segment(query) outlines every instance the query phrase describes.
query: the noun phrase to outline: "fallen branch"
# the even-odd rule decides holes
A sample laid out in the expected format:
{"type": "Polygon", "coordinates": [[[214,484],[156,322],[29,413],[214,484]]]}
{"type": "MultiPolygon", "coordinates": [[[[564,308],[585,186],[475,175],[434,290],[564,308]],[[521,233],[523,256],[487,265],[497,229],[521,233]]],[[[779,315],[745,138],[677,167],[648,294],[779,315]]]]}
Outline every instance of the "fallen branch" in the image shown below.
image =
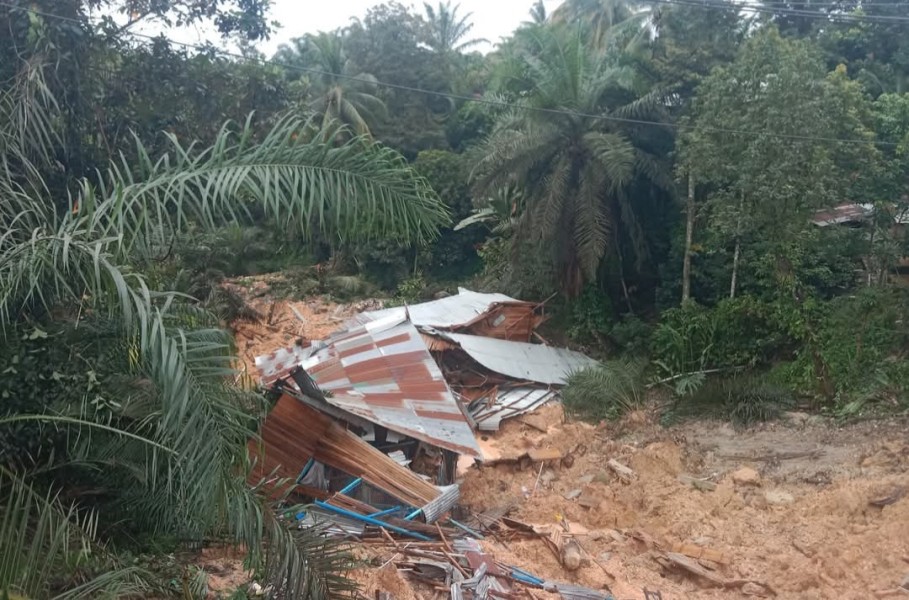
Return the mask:
{"type": "Polygon", "coordinates": [[[291,304],[288,304],[289,307],[294,315],[302,324],[307,325],[307,319],[300,313],[298,309],[291,304]]]}
{"type": "Polygon", "coordinates": [[[735,370],[741,370],[745,368],[744,366],[735,366],[733,367],[717,368],[690,372],[677,374],[672,376],[649,383],[645,387],[647,389],[687,377],[697,375],[704,375],[713,374],[726,371],[735,370]]]}
{"type": "Polygon", "coordinates": [[[715,585],[727,589],[738,588],[750,583],[759,586],[767,591],[771,595],[776,596],[775,590],[767,584],[762,582],[752,580],[742,579],[727,580],[697,564],[695,561],[681,554],[672,552],[668,552],[662,557],[664,561],[657,560],[667,567],[676,567],[702,578],[715,585]]]}
{"type": "Polygon", "coordinates": [[[876,507],[881,508],[888,505],[893,504],[903,497],[907,493],[907,488],[904,486],[899,486],[892,490],[891,493],[885,496],[870,500],[869,504],[876,507]]]}

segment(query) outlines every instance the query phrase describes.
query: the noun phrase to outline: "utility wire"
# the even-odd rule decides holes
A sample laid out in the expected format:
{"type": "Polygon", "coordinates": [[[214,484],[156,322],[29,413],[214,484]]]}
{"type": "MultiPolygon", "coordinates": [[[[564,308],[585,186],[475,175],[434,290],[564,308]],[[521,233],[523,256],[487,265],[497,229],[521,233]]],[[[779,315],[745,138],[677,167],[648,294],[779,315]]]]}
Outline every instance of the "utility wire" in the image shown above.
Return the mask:
{"type": "Polygon", "coordinates": [[[909,24],[909,17],[885,15],[858,15],[849,13],[821,12],[814,10],[783,8],[776,8],[759,4],[750,4],[709,0],[646,0],[651,3],[697,7],[708,9],[723,10],[731,10],[780,16],[787,16],[829,22],[885,24],[897,23],[909,24]]]}
{"type": "MultiPolygon", "coordinates": [[[[721,133],[757,137],[762,136],[797,141],[809,141],[894,147],[899,144],[893,142],[820,136],[809,136],[762,131],[745,130],[717,127],[709,127],[596,114],[560,109],[530,106],[488,98],[462,95],[408,86],[299,66],[261,58],[251,57],[210,46],[176,41],[162,35],[156,36],[134,32],[122,32],[133,37],[154,41],[163,40],[173,45],[202,52],[211,52],[227,57],[281,68],[302,73],[334,77],[339,79],[402,91],[496,107],[562,116],[683,130],[691,130],[710,133],[721,133]]],[[[48,18],[54,18],[83,25],[82,20],[14,5],[0,0],[0,5],[48,18]]]]}

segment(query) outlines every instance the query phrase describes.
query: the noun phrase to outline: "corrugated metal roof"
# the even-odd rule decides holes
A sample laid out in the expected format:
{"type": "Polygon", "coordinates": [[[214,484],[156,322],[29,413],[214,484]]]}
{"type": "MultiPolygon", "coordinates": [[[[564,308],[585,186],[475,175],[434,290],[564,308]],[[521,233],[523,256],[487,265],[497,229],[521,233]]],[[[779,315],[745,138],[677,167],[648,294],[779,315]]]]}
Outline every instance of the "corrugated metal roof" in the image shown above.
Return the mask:
{"type": "Polygon", "coordinates": [[[262,374],[263,383],[268,384],[286,375],[297,365],[302,366],[322,391],[326,392],[326,401],[332,406],[381,426],[439,447],[476,457],[482,456],[468,422],[416,328],[401,316],[392,314],[333,334],[308,357],[298,364],[287,364],[297,354],[276,352],[256,359],[256,363],[262,374]]]}
{"type": "Polygon", "coordinates": [[[520,387],[506,390],[497,390],[492,398],[488,396],[477,399],[471,404],[470,413],[480,431],[497,431],[503,419],[514,417],[531,411],[558,397],[558,391],[542,388],[520,387]]]}
{"type": "Polygon", "coordinates": [[[522,381],[530,381],[550,385],[564,385],[568,374],[574,371],[595,366],[598,362],[580,353],[566,349],[536,344],[495,339],[478,336],[440,332],[427,332],[456,343],[477,362],[491,371],[522,381]]]}
{"type": "Polygon", "coordinates": [[[467,324],[489,310],[493,305],[501,303],[532,304],[521,301],[502,294],[474,292],[460,287],[458,294],[437,300],[412,305],[364,312],[354,317],[352,323],[361,324],[389,317],[401,319],[409,318],[414,325],[427,327],[448,328],[467,324]]]}
{"type": "Polygon", "coordinates": [[[862,221],[874,212],[873,205],[868,204],[848,203],[844,203],[828,209],[822,209],[815,212],[811,219],[811,223],[821,227],[851,222],[858,222],[862,221]]]}

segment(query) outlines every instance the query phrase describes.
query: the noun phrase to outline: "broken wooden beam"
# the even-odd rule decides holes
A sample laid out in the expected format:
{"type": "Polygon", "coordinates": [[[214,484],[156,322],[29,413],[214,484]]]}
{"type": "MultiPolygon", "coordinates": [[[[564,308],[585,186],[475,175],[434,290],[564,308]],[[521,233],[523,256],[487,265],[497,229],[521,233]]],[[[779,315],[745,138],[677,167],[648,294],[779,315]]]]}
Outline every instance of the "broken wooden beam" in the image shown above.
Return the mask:
{"type": "Polygon", "coordinates": [[[607,466],[623,480],[629,482],[637,478],[637,474],[633,470],[613,459],[609,459],[607,462],[607,466]]]}

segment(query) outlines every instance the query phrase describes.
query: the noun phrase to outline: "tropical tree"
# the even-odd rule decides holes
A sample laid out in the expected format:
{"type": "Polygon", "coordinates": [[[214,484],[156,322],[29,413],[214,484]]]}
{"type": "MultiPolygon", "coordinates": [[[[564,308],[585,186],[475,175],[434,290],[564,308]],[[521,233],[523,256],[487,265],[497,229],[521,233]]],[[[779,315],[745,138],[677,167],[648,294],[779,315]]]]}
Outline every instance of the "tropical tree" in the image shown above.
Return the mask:
{"type": "Polygon", "coordinates": [[[391,86],[383,86],[379,92],[393,118],[387,119],[373,127],[373,134],[387,144],[402,152],[412,161],[421,150],[446,148],[445,117],[452,112],[452,102],[444,96],[455,87],[451,79],[452,65],[458,57],[443,57],[427,46],[429,25],[424,18],[396,2],[390,2],[372,7],[363,18],[354,20],[345,32],[345,44],[349,56],[358,67],[391,86]],[[428,94],[415,92],[406,88],[417,88],[438,94],[428,94]]]}
{"type": "MultiPolygon", "coordinates": [[[[72,194],[61,212],[43,176],[53,168],[53,149],[62,143],[58,130],[63,115],[42,81],[46,66],[36,57],[20,64],[20,80],[31,83],[0,92],[0,198],[0,333],[3,337],[4,401],[0,420],[0,595],[14,597],[96,597],[154,593],[156,582],[145,570],[118,559],[109,543],[150,535],[197,541],[210,536],[241,546],[277,593],[296,598],[328,598],[350,587],[344,575],[351,562],[342,548],[279,517],[272,503],[283,482],[246,480],[252,467],[247,448],[267,407],[258,395],[234,386],[232,343],[216,318],[186,296],[155,286],[154,266],[166,257],[176,237],[246,218],[256,205],[277,222],[350,240],[388,236],[404,244],[434,237],[447,212],[427,184],[394,152],[360,136],[343,141],[339,134],[327,136],[314,124],[289,115],[260,137],[249,125],[226,124],[209,147],[186,144],[171,136],[169,150],[156,157],[137,141],[138,163],[114,162],[94,180],[69,181],[72,194]],[[40,440],[35,453],[5,442],[27,425],[40,440]]],[[[184,578],[184,594],[193,582],[184,578]]]]}
{"type": "Polygon", "coordinates": [[[529,24],[534,24],[539,25],[544,23],[547,21],[548,15],[545,5],[542,0],[538,0],[529,10],[530,20],[529,24]]]}
{"type": "Polygon", "coordinates": [[[646,26],[651,18],[651,10],[647,5],[634,0],[567,0],[552,13],[552,22],[558,24],[578,24],[588,30],[591,45],[596,48],[603,49],[612,44],[624,47],[630,43],[644,39],[649,32],[646,26]]]}
{"type": "Polygon", "coordinates": [[[356,135],[369,135],[372,127],[386,116],[387,110],[383,101],[376,96],[376,78],[371,74],[359,72],[347,55],[345,48],[345,36],[339,32],[320,32],[295,39],[290,46],[282,45],[275,58],[288,67],[290,77],[299,78],[301,74],[308,75],[313,98],[309,104],[310,108],[322,116],[323,128],[327,128],[333,123],[339,123],[349,127],[356,135]],[[300,67],[302,71],[294,72],[294,67],[300,67]]]}
{"type": "Polygon", "coordinates": [[[585,282],[595,279],[600,262],[608,254],[622,256],[620,237],[627,237],[639,256],[646,254],[642,230],[631,192],[634,184],[642,179],[668,191],[673,187],[657,157],[638,145],[640,137],[625,119],[660,118],[660,94],[642,91],[636,72],[613,56],[594,53],[583,44],[579,36],[550,31],[541,40],[540,51],[522,56],[525,91],[519,104],[500,116],[486,144],[478,152],[476,187],[479,196],[487,196],[498,188],[514,183],[521,187],[526,206],[521,222],[525,236],[537,236],[551,246],[563,290],[571,296],[579,294],[585,282]]]}
{"type": "Polygon", "coordinates": [[[424,3],[426,15],[430,26],[428,44],[433,51],[443,56],[460,53],[488,41],[481,38],[474,38],[464,39],[469,36],[474,25],[469,21],[473,13],[468,13],[462,16],[458,15],[459,5],[452,7],[450,1],[441,2],[435,7],[428,3],[424,3]]]}

